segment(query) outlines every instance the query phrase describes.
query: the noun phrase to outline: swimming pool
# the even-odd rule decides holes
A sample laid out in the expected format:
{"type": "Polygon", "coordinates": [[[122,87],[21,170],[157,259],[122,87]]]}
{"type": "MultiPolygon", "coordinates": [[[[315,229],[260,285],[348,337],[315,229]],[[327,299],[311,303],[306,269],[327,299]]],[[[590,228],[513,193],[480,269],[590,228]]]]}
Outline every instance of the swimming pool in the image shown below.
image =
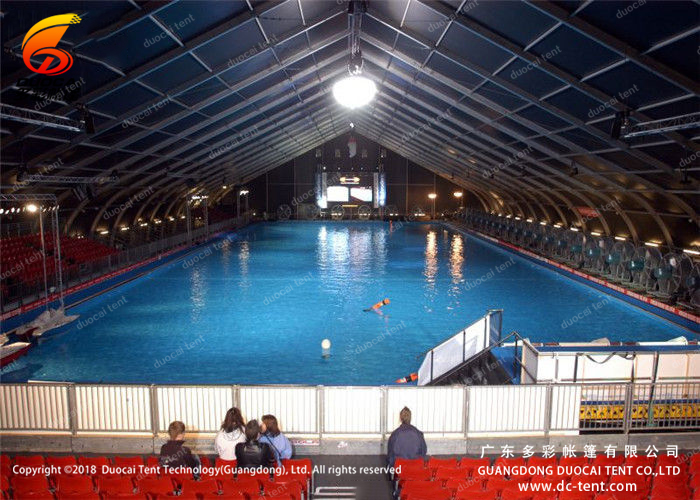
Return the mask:
{"type": "Polygon", "coordinates": [[[623,341],[664,340],[693,333],[484,241],[452,231],[439,224],[397,223],[392,228],[381,222],[284,222],[253,225],[70,310],[82,316],[67,331],[48,336],[3,374],[2,380],[39,380],[138,383],[196,383],[368,385],[387,384],[418,369],[421,353],[481,316],[490,308],[504,308],[503,333],[515,330],[535,341],[590,340],[601,337],[623,341]],[[386,297],[391,299],[384,316],[361,310],[386,297]],[[320,344],[325,337],[332,341],[331,356],[323,359],[320,344]]]}

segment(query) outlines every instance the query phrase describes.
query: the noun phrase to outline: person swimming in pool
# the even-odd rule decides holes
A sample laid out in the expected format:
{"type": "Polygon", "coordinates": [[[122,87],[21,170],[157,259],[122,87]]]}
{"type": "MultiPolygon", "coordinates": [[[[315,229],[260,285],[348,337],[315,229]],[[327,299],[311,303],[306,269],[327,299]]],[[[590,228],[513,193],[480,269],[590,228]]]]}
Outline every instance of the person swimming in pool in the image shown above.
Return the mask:
{"type": "Polygon", "coordinates": [[[386,298],[381,301],[375,304],[371,307],[363,310],[365,312],[373,311],[378,313],[381,314],[380,310],[384,305],[388,305],[391,301],[387,298],[386,298]]]}

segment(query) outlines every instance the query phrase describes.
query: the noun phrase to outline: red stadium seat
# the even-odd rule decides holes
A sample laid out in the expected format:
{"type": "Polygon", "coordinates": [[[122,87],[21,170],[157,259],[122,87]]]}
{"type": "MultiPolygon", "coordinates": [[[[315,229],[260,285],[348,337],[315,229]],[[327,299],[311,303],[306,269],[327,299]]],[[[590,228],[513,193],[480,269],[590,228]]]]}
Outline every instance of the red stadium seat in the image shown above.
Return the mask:
{"type": "Polygon", "coordinates": [[[102,500],[149,500],[147,496],[143,494],[139,493],[134,493],[130,494],[102,494],[102,500]]]}
{"type": "Polygon", "coordinates": [[[172,480],[168,477],[146,477],[137,481],[137,490],[141,493],[147,494],[152,496],[161,495],[172,495],[175,490],[172,480]]]}
{"type": "Polygon", "coordinates": [[[219,494],[220,489],[216,480],[212,479],[207,479],[202,481],[198,481],[193,479],[183,479],[181,486],[182,493],[187,493],[204,494],[206,493],[219,494]]]}
{"type": "Polygon", "coordinates": [[[9,498],[10,484],[9,476],[3,474],[3,475],[0,476],[0,492],[2,492],[2,497],[5,498],[9,498]]]}
{"type": "Polygon", "coordinates": [[[466,470],[470,476],[474,476],[480,467],[486,466],[490,465],[490,458],[473,458],[463,457],[459,462],[458,467],[466,470]]]}
{"type": "Polygon", "coordinates": [[[506,489],[517,489],[517,482],[512,480],[497,476],[489,476],[486,483],[486,491],[495,491],[500,492],[506,489]]]}
{"type": "Polygon", "coordinates": [[[42,494],[49,491],[49,483],[47,477],[42,475],[36,475],[32,476],[16,476],[11,479],[11,484],[14,497],[19,499],[37,494],[42,494]]]}
{"type": "Polygon", "coordinates": [[[557,457],[551,457],[547,458],[539,456],[534,456],[527,459],[527,465],[537,467],[554,467],[556,470],[557,462],[557,457]]]}
{"type": "Polygon", "coordinates": [[[134,494],[135,489],[132,481],[130,477],[99,477],[97,481],[98,490],[101,495],[125,495],[134,494]]]}
{"type": "Polygon", "coordinates": [[[450,492],[443,490],[429,493],[425,495],[418,493],[412,493],[405,496],[402,500],[452,500],[452,496],[450,492]]]}
{"type": "Polygon", "coordinates": [[[131,456],[127,457],[117,456],[112,459],[112,462],[115,467],[126,468],[131,467],[137,470],[144,465],[144,461],[142,457],[138,456],[131,456]]]}
{"type": "Polygon", "coordinates": [[[237,461],[233,460],[229,461],[218,458],[216,458],[215,463],[215,467],[218,469],[217,474],[220,476],[224,476],[228,475],[232,478],[237,466],[237,461]],[[226,469],[230,471],[230,475],[225,473],[226,469]]]}
{"type": "Polygon", "coordinates": [[[463,492],[483,492],[484,490],[485,481],[479,479],[475,480],[474,478],[470,478],[466,479],[451,479],[447,480],[444,484],[445,488],[450,490],[456,493],[463,492]]]}
{"type": "Polygon", "coordinates": [[[559,461],[559,465],[567,467],[572,467],[588,465],[589,461],[587,457],[581,456],[577,456],[575,457],[561,457],[559,461]]]}
{"type": "Polygon", "coordinates": [[[447,467],[440,467],[435,470],[434,480],[444,482],[448,480],[453,479],[466,480],[467,478],[465,470],[455,467],[451,468],[447,467]]]}
{"type": "Polygon", "coordinates": [[[624,464],[625,458],[621,455],[617,455],[613,457],[609,457],[604,454],[599,454],[593,459],[591,463],[596,466],[602,467],[611,466],[620,466],[624,464]]]}
{"type": "Polygon", "coordinates": [[[108,469],[112,466],[109,461],[106,457],[102,456],[89,457],[85,456],[80,456],[78,459],[78,463],[83,466],[88,467],[89,475],[103,475],[103,470],[108,469]],[[90,472],[93,467],[96,472],[94,473],[90,472]]]}
{"type": "Polygon", "coordinates": [[[56,491],[65,494],[73,495],[74,494],[87,494],[95,491],[94,483],[90,477],[82,475],[74,475],[69,474],[65,475],[60,475],[56,476],[55,481],[56,491]]]}
{"type": "Polygon", "coordinates": [[[531,492],[527,491],[521,491],[518,489],[513,489],[509,488],[502,491],[500,498],[502,500],[529,500],[533,497],[531,492]]]}
{"type": "Polygon", "coordinates": [[[102,500],[99,494],[93,491],[93,492],[84,493],[76,494],[56,493],[56,500],[102,500]]]}
{"type": "Polygon", "coordinates": [[[237,480],[230,479],[226,480],[219,481],[224,497],[231,495],[242,493],[252,498],[256,498],[260,495],[261,489],[259,481],[253,478],[248,477],[245,479],[238,478],[237,480]]]}
{"type": "Polygon", "coordinates": [[[462,491],[463,492],[457,492],[453,500],[496,500],[497,492],[493,491],[474,492],[462,491]]]}
{"type": "Polygon", "coordinates": [[[14,459],[15,464],[18,466],[30,468],[45,467],[45,458],[41,455],[17,455],[14,459]]]}
{"type": "Polygon", "coordinates": [[[46,459],[46,466],[53,467],[61,469],[61,473],[66,474],[74,474],[78,472],[74,469],[78,462],[74,456],[48,456],[46,459]]]}
{"type": "Polygon", "coordinates": [[[559,500],[593,500],[593,493],[573,491],[564,491],[559,494],[559,500]]]}
{"type": "Polygon", "coordinates": [[[458,466],[458,458],[446,458],[430,457],[427,463],[427,467],[433,470],[435,470],[441,467],[454,468],[458,466]]]}
{"type": "Polygon", "coordinates": [[[406,481],[400,489],[400,493],[402,498],[407,494],[412,493],[427,494],[431,492],[444,490],[441,483],[437,482],[429,481],[406,481]]]}
{"type": "Polygon", "coordinates": [[[269,497],[276,498],[290,496],[296,500],[302,500],[304,495],[302,487],[298,482],[294,481],[286,483],[274,483],[270,482],[266,483],[264,490],[264,497],[269,497]]]}

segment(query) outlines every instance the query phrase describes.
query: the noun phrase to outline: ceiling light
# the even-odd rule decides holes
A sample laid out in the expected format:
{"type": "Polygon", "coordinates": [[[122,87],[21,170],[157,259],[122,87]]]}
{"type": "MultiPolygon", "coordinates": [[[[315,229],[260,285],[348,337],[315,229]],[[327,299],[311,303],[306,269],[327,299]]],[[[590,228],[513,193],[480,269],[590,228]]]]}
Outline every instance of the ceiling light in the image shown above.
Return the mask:
{"type": "Polygon", "coordinates": [[[547,224],[547,222],[545,221],[540,221],[540,223],[539,224],[543,226],[546,226],[547,224]]]}
{"type": "Polygon", "coordinates": [[[461,198],[463,196],[463,192],[459,191],[457,191],[452,194],[457,198],[461,198]]]}
{"type": "Polygon", "coordinates": [[[37,212],[38,208],[37,205],[33,204],[28,204],[26,207],[27,211],[31,212],[29,213],[33,213],[37,212]]]}
{"type": "Polygon", "coordinates": [[[103,230],[98,233],[102,235],[106,235],[110,232],[107,230],[103,230]]]}
{"type": "Polygon", "coordinates": [[[338,103],[350,109],[354,109],[359,108],[369,103],[374,97],[377,91],[376,86],[373,81],[365,77],[358,75],[353,75],[340,80],[333,85],[333,93],[334,97],[338,103]]]}
{"type": "Polygon", "coordinates": [[[601,236],[601,233],[596,231],[592,231],[590,234],[594,236],[601,236]]]}
{"type": "Polygon", "coordinates": [[[659,247],[659,243],[655,242],[645,242],[645,245],[651,247],[659,247]]]}
{"type": "Polygon", "coordinates": [[[432,200],[436,199],[437,195],[434,193],[429,193],[428,196],[428,198],[432,200]]]}
{"type": "Polygon", "coordinates": [[[578,232],[579,230],[578,228],[572,227],[569,229],[574,232],[578,232]]]}
{"type": "Polygon", "coordinates": [[[626,241],[626,238],[621,236],[615,236],[615,240],[620,241],[626,241]]]}
{"type": "Polygon", "coordinates": [[[700,255],[700,251],[688,249],[683,249],[683,252],[687,254],[694,255],[700,255]]]}

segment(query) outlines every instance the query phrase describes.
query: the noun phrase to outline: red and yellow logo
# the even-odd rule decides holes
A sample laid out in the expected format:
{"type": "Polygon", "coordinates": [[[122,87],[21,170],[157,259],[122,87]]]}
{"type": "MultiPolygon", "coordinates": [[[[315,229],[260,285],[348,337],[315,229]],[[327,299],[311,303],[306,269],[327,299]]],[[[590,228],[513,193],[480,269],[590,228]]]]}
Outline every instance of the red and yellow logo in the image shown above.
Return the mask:
{"type": "Polygon", "coordinates": [[[26,66],[34,72],[47,75],[59,75],[69,70],[73,64],[73,58],[69,52],[56,47],[71,24],[77,24],[81,22],[81,18],[75,14],[64,14],[46,18],[34,25],[26,35],[22,43],[23,59],[26,66]],[[41,65],[37,68],[32,65],[31,57],[46,56],[41,65]],[[55,60],[59,61],[54,65],[55,60]]]}

